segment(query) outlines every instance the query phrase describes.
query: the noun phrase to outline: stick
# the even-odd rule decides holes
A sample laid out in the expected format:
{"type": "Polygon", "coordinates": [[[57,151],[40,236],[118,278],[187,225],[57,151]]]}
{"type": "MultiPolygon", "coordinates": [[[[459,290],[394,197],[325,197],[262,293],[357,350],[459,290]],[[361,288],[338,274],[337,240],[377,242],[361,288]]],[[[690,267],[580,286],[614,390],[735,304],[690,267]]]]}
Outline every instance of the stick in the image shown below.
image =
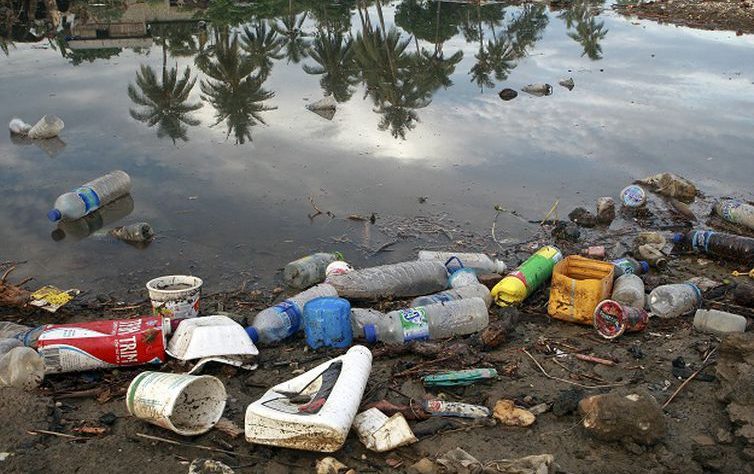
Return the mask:
{"type": "Polygon", "coordinates": [[[17,266],[13,265],[6,271],[4,273],[0,279],[0,283],[5,283],[6,280],[8,276],[16,267],[17,266]]]}
{"type": "Polygon", "coordinates": [[[189,447],[208,451],[217,452],[239,457],[253,458],[253,456],[222,449],[191,443],[179,441],[148,435],[141,433],[136,433],[136,436],[149,440],[162,442],[178,446],[189,447]]]}
{"type": "Polygon", "coordinates": [[[76,436],[72,435],[53,431],[39,429],[37,430],[27,430],[27,433],[36,435],[43,434],[48,435],[75,440],[86,440],[90,438],[76,436]]]}
{"type": "Polygon", "coordinates": [[[322,212],[317,206],[314,200],[313,196],[310,195],[308,198],[309,202],[312,207],[316,212],[313,214],[309,215],[309,218],[312,219],[317,216],[323,214],[323,210],[322,212]]]}
{"type": "Polygon", "coordinates": [[[572,355],[577,359],[584,361],[591,362],[608,366],[615,366],[616,364],[614,361],[600,358],[593,356],[591,356],[584,354],[577,353],[572,355]]]}
{"type": "Polygon", "coordinates": [[[710,364],[707,363],[709,359],[716,351],[718,347],[716,347],[710,351],[710,352],[704,360],[701,367],[689,376],[674,392],[666,401],[661,408],[665,409],[672,401],[683,389],[688,383],[692,380],[703,370],[710,364]]]}
{"type": "Polygon", "coordinates": [[[629,382],[623,383],[610,384],[592,385],[587,385],[553,376],[547,373],[545,369],[541,365],[525,348],[520,349],[535,363],[540,370],[547,378],[558,381],[581,387],[587,389],[591,389],[608,388],[622,386],[626,385],[629,382]]]}
{"type": "MultiPolygon", "coordinates": [[[[541,222],[540,225],[541,227],[547,221],[548,217],[555,212],[559,204],[559,199],[556,199],[556,200],[553,205],[549,211],[545,216],[541,222]]],[[[556,216],[557,218],[557,213],[556,216]]]]}

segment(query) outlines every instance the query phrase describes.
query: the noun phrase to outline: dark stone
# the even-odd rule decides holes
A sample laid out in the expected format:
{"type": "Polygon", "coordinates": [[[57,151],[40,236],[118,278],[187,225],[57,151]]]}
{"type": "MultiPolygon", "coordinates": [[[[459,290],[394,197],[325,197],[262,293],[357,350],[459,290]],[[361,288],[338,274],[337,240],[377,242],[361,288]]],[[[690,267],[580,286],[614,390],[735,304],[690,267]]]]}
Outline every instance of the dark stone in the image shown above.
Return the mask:
{"type": "Polygon", "coordinates": [[[571,212],[568,216],[570,220],[580,226],[590,228],[596,226],[597,222],[596,217],[589,211],[582,207],[578,207],[571,212]]]}
{"type": "Polygon", "coordinates": [[[567,222],[559,222],[552,231],[551,234],[553,237],[559,240],[564,240],[573,242],[577,242],[581,236],[581,232],[579,228],[576,224],[567,222]]]}
{"type": "Polygon", "coordinates": [[[502,275],[495,273],[485,273],[478,275],[478,281],[487,287],[487,288],[492,289],[503,277],[502,275]]]}
{"type": "Polygon", "coordinates": [[[118,417],[112,412],[109,412],[104,414],[99,418],[99,422],[105,425],[110,426],[114,424],[118,417]]]}
{"type": "Polygon", "coordinates": [[[504,88],[506,89],[503,89],[499,92],[499,96],[502,100],[507,101],[511,100],[517,97],[518,93],[514,90],[509,88],[504,88]]]}
{"type": "Polygon", "coordinates": [[[582,398],[584,394],[583,390],[574,388],[560,391],[557,397],[553,402],[552,407],[552,412],[557,416],[565,416],[575,412],[578,408],[579,402],[582,398]]]}
{"type": "Polygon", "coordinates": [[[639,346],[633,345],[628,350],[628,351],[636,360],[644,358],[645,355],[639,346]]]}

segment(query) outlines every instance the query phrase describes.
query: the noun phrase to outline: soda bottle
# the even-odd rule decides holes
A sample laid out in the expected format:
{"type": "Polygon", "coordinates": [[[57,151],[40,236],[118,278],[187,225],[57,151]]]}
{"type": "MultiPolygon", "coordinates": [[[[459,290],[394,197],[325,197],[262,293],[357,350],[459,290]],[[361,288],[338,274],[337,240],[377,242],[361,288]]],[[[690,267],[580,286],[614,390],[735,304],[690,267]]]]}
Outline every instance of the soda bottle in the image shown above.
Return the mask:
{"type": "Polygon", "coordinates": [[[562,259],[562,254],[559,249],[553,246],[545,246],[538,250],[514,271],[500,281],[491,291],[493,297],[498,305],[504,307],[522,302],[539,287],[550,279],[555,264],[562,259]]]}
{"type": "Polygon", "coordinates": [[[681,233],[675,234],[672,240],[677,244],[681,244],[692,249],[694,251],[739,262],[750,265],[754,264],[754,238],[746,237],[711,231],[692,230],[685,234],[681,233]]]}

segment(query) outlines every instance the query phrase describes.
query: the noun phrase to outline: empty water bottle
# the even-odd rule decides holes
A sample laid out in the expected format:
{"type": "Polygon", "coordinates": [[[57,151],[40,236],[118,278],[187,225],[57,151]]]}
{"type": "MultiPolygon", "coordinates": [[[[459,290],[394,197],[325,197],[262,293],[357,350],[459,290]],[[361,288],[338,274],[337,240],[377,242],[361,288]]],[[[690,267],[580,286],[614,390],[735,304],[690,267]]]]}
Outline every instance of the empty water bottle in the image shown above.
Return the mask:
{"type": "Polygon", "coordinates": [[[700,309],[696,311],[693,323],[694,328],[700,331],[721,335],[730,333],[745,332],[747,323],[746,317],[731,313],[717,310],[706,310],[700,309]]]}
{"type": "Polygon", "coordinates": [[[646,302],[646,298],[643,280],[639,276],[632,274],[624,274],[615,280],[611,299],[618,302],[631,307],[644,308],[646,302]]]}
{"type": "Polygon", "coordinates": [[[73,220],[81,218],[102,206],[129,193],[131,189],[131,181],[129,175],[123,171],[117,170],[97,178],[70,192],[64,193],[57,198],[53,209],[48,212],[48,217],[51,221],[56,222],[62,219],[73,220]]]}
{"type": "Polygon", "coordinates": [[[681,244],[697,252],[706,254],[744,263],[749,265],[754,264],[754,238],[740,236],[710,231],[697,231],[690,231],[685,234],[680,233],[674,235],[673,242],[677,244],[681,244]]]}
{"type": "Polygon", "coordinates": [[[0,357],[7,353],[12,349],[16,347],[23,347],[23,342],[20,340],[12,338],[0,338],[0,357]]]}
{"type": "Polygon", "coordinates": [[[460,335],[465,335],[480,331],[489,324],[489,316],[486,303],[480,298],[470,298],[425,306],[405,309],[390,312],[374,324],[368,324],[364,326],[365,335],[368,342],[405,343],[416,340],[440,339],[460,335]]]}
{"type": "Polygon", "coordinates": [[[739,224],[752,230],[754,230],[754,206],[741,201],[728,199],[719,201],[714,207],[715,213],[727,221],[735,224],[739,224]]]}
{"type": "Polygon", "coordinates": [[[438,251],[420,250],[418,256],[419,260],[429,261],[431,260],[440,261],[444,263],[453,257],[457,257],[464,267],[473,269],[479,272],[489,272],[503,274],[507,269],[506,264],[500,260],[494,259],[485,254],[479,253],[450,252],[438,251]]]}
{"type": "Polygon", "coordinates": [[[490,306],[492,302],[492,297],[488,287],[477,282],[476,284],[464,286],[459,288],[454,288],[430,295],[418,297],[411,301],[410,306],[413,307],[422,306],[476,297],[481,298],[490,306]]]}
{"type": "Polygon", "coordinates": [[[332,253],[316,253],[296,260],[286,265],[283,272],[283,277],[286,284],[294,288],[301,289],[306,288],[324,281],[326,276],[326,270],[329,264],[339,260],[343,260],[343,256],[338,252],[332,253]]]}
{"type": "Polygon", "coordinates": [[[0,321],[0,339],[17,339],[23,341],[23,336],[29,331],[33,329],[28,326],[17,324],[12,322],[0,321]]]}
{"type": "Polygon", "coordinates": [[[692,284],[685,283],[683,284],[675,284],[663,285],[656,288],[650,293],[648,300],[649,307],[652,315],[662,318],[674,318],[688,313],[700,307],[702,300],[701,292],[698,287],[692,284]]]}
{"type": "Polygon", "coordinates": [[[28,389],[36,388],[40,384],[44,377],[45,367],[42,357],[33,349],[26,347],[17,347],[12,349],[0,358],[0,387],[12,387],[28,389]]]}
{"type": "Polygon", "coordinates": [[[53,138],[59,135],[62,131],[64,127],[64,121],[57,116],[48,114],[42,117],[28,132],[28,136],[33,139],[46,139],[53,138]]]}
{"type": "Polygon", "coordinates": [[[320,284],[296,295],[260,312],[254,317],[251,325],[247,328],[247,332],[255,343],[259,342],[264,344],[268,344],[283,340],[299,331],[302,327],[303,308],[306,303],[318,297],[330,296],[337,297],[338,293],[334,287],[328,284],[320,284]]]}
{"type": "Polygon", "coordinates": [[[460,268],[452,272],[448,280],[449,286],[455,289],[477,284],[480,284],[474,269],[468,268],[460,268]]]}
{"type": "Polygon", "coordinates": [[[637,275],[649,272],[649,263],[645,261],[638,261],[630,257],[624,257],[610,262],[614,265],[614,276],[617,278],[625,274],[632,274],[637,275]]]}
{"type": "Polygon", "coordinates": [[[351,325],[353,338],[365,338],[364,327],[367,325],[372,325],[376,324],[381,320],[387,317],[386,314],[376,310],[367,308],[351,308],[351,325]]]}
{"type": "Polygon", "coordinates": [[[349,299],[371,300],[393,298],[411,297],[433,293],[446,289],[448,285],[448,276],[445,265],[438,261],[412,261],[351,271],[344,274],[331,276],[327,282],[335,287],[340,296],[349,299]]]}
{"type": "Polygon", "coordinates": [[[134,201],[130,194],[122,197],[90,213],[84,217],[73,221],[67,220],[58,222],[56,229],[52,233],[52,239],[58,241],[65,239],[76,241],[84,239],[95,233],[104,227],[108,227],[123,218],[129,215],[134,209],[134,201]]]}

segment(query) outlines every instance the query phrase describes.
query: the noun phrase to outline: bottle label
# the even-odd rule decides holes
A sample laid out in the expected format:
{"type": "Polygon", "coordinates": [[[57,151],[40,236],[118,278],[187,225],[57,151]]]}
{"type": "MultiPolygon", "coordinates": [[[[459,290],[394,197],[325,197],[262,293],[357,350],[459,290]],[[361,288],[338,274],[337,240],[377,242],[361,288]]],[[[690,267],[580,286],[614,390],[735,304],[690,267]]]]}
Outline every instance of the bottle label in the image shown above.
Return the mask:
{"type": "Polygon", "coordinates": [[[407,342],[414,340],[425,340],[429,339],[429,327],[425,309],[421,307],[416,308],[411,308],[399,311],[401,323],[403,329],[404,341],[407,342]]]}
{"type": "Polygon", "coordinates": [[[92,188],[88,187],[80,187],[74,191],[82,200],[85,204],[85,209],[87,213],[98,208],[100,205],[100,198],[92,188]]]}
{"type": "Polygon", "coordinates": [[[620,268],[625,275],[634,274],[635,270],[633,266],[629,260],[625,259],[620,259],[612,262],[616,267],[620,268]]]}
{"type": "Polygon", "coordinates": [[[706,253],[708,250],[709,243],[714,232],[710,231],[695,231],[692,236],[691,241],[691,246],[694,251],[702,251],[706,253]]]}
{"type": "Polygon", "coordinates": [[[289,328],[288,336],[295,334],[299,329],[301,321],[301,315],[299,310],[295,304],[287,300],[276,305],[276,307],[282,310],[282,313],[287,315],[289,320],[289,328]]]}
{"type": "Polygon", "coordinates": [[[737,217],[733,212],[740,207],[742,203],[738,201],[727,201],[720,206],[720,213],[723,218],[728,221],[732,223],[738,223],[737,217]]]}

